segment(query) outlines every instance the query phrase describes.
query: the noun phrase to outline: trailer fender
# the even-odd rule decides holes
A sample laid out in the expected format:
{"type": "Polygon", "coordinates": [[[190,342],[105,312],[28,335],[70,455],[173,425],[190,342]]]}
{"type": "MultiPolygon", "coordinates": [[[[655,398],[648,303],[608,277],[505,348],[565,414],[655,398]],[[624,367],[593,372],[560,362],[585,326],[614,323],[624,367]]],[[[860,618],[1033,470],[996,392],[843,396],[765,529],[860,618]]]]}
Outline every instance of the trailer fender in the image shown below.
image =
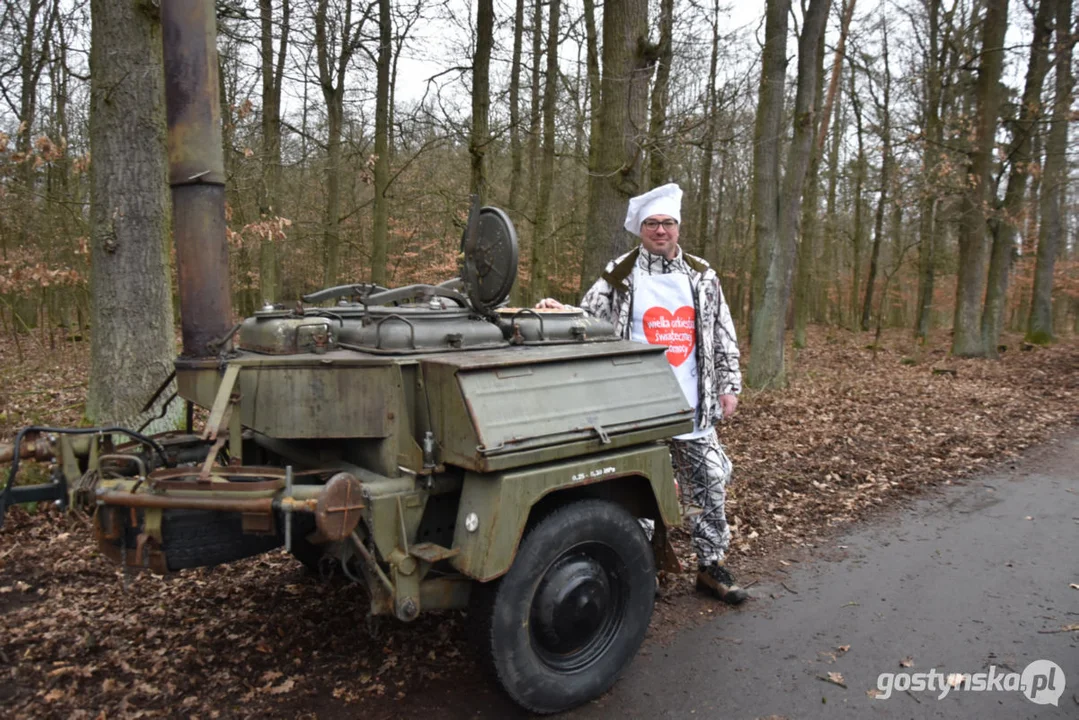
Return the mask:
{"type": "Polygon", "coordinates": [[[582,497],[605,497],[618,502],[640,517],[649,517],[668,525],[680,523],[680,512],[668,447],[656,443],[603,454],[497,473],[466,473],[454,533],[454,547],[460,551],[451,561],[460,572],[482,582],[493,580],[507,572],[513,560],[530,515],[582,497]]]}

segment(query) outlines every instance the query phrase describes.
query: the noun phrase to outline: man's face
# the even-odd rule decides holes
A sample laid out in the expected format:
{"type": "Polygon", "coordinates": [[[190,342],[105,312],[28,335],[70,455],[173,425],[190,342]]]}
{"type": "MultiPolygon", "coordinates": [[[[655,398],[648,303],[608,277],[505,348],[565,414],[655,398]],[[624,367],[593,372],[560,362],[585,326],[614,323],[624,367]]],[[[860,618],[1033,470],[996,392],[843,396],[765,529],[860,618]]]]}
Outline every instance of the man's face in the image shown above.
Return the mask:
{"type": "Polygon", "coordinates": [[[679,239],[679,225],[670,215],[651,215],[642,222],[640,233],[644,248],[652,254],[662,255],[672,260],[677,254],[678,250],[677,244],[679,239]]]}

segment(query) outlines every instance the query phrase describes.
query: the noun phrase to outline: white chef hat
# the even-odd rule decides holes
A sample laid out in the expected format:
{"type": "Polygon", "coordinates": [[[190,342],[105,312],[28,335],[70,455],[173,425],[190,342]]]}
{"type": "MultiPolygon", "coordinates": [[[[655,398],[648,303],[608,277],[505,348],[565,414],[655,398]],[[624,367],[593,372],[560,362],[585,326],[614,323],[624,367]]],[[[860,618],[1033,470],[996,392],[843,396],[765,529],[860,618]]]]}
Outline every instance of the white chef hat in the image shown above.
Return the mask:
{"type": "Polygon", "coordinates": [[[629,202],[624,226],[627,231],[639,237],[642,222],[649,217],[656,215],[667,215],[680,222],[680,211],[683,192],[676,183],[669,183],[653,189],[641,195],[631,198],[629,202]]]}

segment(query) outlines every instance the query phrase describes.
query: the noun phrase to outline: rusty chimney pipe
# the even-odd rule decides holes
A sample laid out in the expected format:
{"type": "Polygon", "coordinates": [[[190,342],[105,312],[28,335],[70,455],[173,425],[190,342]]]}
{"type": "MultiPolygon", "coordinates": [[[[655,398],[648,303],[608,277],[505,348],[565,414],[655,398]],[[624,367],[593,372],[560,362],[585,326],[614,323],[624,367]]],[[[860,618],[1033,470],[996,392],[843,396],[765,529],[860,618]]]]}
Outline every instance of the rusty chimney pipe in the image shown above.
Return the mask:
{"type": "Polygon", "coordinates": [[[181,357],[207,357],[217,353],[212,341],[221,339],[231,327],[231,309],[224,205],[225,195],[218,61],[216,46],[216,20],[213,0],[167,0],[161,3],[168,135],[169,179],[173,203],[173,217],[179,287],[183,346],[181,357]]]}

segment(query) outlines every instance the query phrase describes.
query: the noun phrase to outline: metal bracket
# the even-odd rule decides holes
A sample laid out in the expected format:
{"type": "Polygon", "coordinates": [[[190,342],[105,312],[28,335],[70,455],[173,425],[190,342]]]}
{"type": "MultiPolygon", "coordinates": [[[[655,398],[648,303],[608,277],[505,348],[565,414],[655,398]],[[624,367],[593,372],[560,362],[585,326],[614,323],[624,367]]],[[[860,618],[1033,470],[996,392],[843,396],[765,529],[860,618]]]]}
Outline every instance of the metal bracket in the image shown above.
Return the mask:
{"type": "Polygon", "coordinates": [[[415,545],[410,548],[410,554],[415,557],[427,563],[432,565],[440,561],[449,559],[455,557],[460,554],[460,548],[448,548],[429,542],[415,545]]]}
{"type": "MultiPolygon", "coordinates": [[[[172,383],[176,376],[176,372],[174,368],[171,373],[166,377],[140,411],[140,413],[147,413],[152,409],[153,405],[169,386],[172,383]]],[[[164,404],[167,406],[171,399],[164,404]]]]}
{"type": "MultiPolygon", "coordinates": [[[[284,521],[285,549],[291,553],[292,549],[293,521],[293,508],[291,503],[282,505],[282,510],[284,514],[284,521]]],[[[285,497],[292,498],[293,490],[293,469],[291,465],[287,465],[285,471],[285,497]]]]}
{"type": "Polygon", "coordinates": [[[236,364],[228,364],[214,401],[209,418],[202,436],[204,440],[215,440],[219,432],[227,427],[227,421],[226,410],[231,407],[232,399],[232,392],[237,380],[241,367],[236,364]]]}

